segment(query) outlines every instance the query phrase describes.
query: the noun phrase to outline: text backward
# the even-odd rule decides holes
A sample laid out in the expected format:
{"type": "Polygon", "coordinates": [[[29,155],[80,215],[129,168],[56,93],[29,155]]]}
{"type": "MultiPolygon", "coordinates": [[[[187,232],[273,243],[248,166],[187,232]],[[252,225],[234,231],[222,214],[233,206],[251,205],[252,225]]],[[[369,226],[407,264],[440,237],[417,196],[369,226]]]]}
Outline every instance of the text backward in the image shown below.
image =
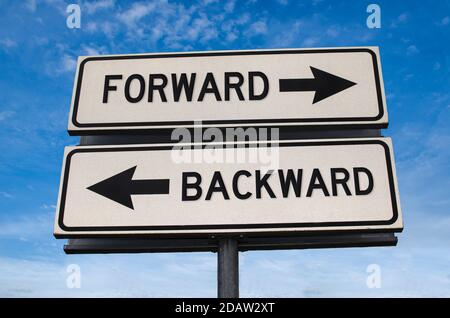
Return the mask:
{"type": "Polygon", "coordinates": [[[171,234],[256,233],[263,232],[282,233],[306,231],[402,230],[402,221],[390,138],[368,139],[292,141],[279,143],[279,147],[249,144],[244,148],[219,148],[211,160],[211,149],[191,149],[173,150],[171,145],[107,146],[66,147],[65,157],[55,227],[55,235],[62,237],[92,236],[104,234],[133,235],[171,234]],[[246,159],[238,162],[228,160],[236,156],[240,150],[246,159]],[[208,158],[210,162],[194,162],[193,158],[208,158]]]}

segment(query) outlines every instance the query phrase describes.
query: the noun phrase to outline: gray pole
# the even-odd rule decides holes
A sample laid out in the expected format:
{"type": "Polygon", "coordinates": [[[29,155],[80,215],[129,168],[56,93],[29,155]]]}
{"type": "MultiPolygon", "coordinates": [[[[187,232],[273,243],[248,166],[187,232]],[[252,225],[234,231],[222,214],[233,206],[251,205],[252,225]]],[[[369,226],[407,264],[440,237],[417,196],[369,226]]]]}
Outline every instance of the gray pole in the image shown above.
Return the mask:
{"type": "Polygon", "coordinates": [[[239,267],[238,244],[237,239],[231,238],[219,238],[218,259],[218,298],[239,298],[239,267]]]}

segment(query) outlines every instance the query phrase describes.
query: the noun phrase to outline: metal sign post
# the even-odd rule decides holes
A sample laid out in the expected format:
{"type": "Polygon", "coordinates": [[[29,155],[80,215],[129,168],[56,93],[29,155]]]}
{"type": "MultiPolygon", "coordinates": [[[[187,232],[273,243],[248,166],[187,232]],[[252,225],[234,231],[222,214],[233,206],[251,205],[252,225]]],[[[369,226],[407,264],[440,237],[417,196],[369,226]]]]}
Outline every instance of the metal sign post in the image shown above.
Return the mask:
{"type": "Polygon", "coordinates": [[[233,238],[220,238],[218,244],[218,266],[217,270],[218,286],[218,298],[239,298],[239,266],[238,243],[237,239],[233,238]]]}

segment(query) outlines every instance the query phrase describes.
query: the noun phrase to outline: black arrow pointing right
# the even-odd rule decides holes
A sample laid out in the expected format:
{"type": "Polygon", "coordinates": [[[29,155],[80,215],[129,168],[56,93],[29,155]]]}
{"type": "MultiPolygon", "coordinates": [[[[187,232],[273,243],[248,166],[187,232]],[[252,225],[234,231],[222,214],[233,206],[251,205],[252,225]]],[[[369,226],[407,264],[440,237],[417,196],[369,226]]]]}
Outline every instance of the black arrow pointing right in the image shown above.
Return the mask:
{"type": "Polygon", "coordinates": [[[313,104],[342,91],[357,84],[355,83],[340,77],[310,66],[310,68],[313,74],[314,78],[300,79],[279,79],[280,92],[292,92],[315,91],[313,102],[313,104]]]}
{"type": "Polygon", "coordinates": [[[169,194],[169,179],[132,180],[132,179],[137,166],[133,167],[95,184],[87,188],[88,189],[107,198],[134,210],[131,195],[138,195],[169,194]]]}

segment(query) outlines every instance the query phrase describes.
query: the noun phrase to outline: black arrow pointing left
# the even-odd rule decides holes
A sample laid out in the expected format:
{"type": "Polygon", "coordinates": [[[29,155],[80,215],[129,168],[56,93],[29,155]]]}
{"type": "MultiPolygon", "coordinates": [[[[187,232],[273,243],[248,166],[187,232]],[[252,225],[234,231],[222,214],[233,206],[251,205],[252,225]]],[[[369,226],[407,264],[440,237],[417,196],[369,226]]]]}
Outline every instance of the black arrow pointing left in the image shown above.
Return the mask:
{"type": "Polygon", "coordinates": [[[131,195],[144,195],[165,194],[169,194],[169,179],[159,179],[137,180],[132,179],[137,166],[133,167],[95,184],[87,188],[88,189],[107,198],[134,210],[131,195]]]}

